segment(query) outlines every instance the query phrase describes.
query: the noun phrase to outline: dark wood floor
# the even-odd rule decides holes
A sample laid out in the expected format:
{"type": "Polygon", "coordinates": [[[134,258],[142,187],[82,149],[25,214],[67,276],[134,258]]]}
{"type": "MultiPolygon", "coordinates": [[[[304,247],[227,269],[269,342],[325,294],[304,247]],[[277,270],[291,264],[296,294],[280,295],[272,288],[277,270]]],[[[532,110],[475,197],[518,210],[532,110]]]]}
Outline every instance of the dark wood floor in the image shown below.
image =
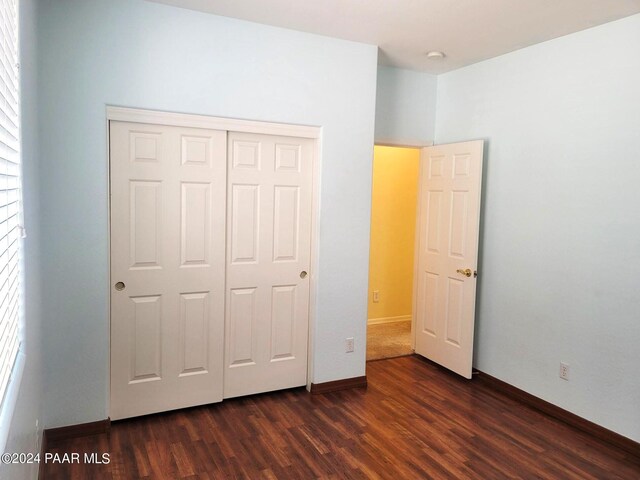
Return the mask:
{"type": "Polygon", "coordinates": [[[373,362],[367,364],[368,388],[312,396],[302,389],[259,395],[226,401],[220,404],[112,423],[111,434],[80,438],[55,445],[50,451],[56,453],[86,452],[111,453],[111,463],[105,466],[87,465],[48,465],[46,479],[131,479],[144,478],[167,479],[262,478],[269,479],[356,478],[377,479],[517,479],[640,479],[640,460],[492,391],[488,387],[461,379],[413,356],[373,362]]]}

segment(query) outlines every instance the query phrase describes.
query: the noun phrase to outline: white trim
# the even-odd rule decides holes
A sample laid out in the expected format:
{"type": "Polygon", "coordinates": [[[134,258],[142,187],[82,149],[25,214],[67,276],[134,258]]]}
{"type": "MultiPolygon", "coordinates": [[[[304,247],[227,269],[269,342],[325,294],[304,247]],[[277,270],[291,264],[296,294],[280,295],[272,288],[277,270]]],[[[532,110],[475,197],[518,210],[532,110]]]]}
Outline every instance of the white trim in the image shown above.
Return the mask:
{"type": "Polygon", "coordinates": [[[408,321],[412,321],[412,315],[405,315],[401,316],[373,318],[368,319],[367,323],[370,325],[384,324],[395,323],[408,321]]]}
{"type": "Polygon", "coordinates": [[[422,198],[423,194],[422,189],[422,183],[424,159],[427,147],[421,149],[419,160],[418,185],[418,191],[416,211],[416,223],[414,245],[414,271],[413,280],[412,303],[412,316],[411,339],[411,348],[415,351],[416,342],[417,322],[418,289],[419,267],[420,237],[420,226],[422,198]]]}
{"type": "Polygon", "coordinates": [[[19,347],[17,356],[14,363],[4,399],[1,404],[0,413],[0,453],[4,453],[13,420],[14,409],[17,403],[25,365],[24,342],[19,347]]]}
{"type": "Polygon", "coordinates": [[[312,384],[314,381],[314,371],[315,345],[313,341],[315,337],[317,302],[317,272],[319,272],[319,252],[318,248],[320,241],[320,191],[322,148],[322,130],[320,129],[314,143],[314,149],[312,161],[312,178],[311,182],[312,194],[311,242],[310,265],[310,271],[308,325],[307,384],[306,388],[310,393],[312,384]]]}
{"type": "Polygon", "coordinates": [[[200,115],[168,112],[111,106],[106,106],[107,120],[194,128],[199,128],[271,135],[276,135],[316,139],[320,138],[321,127],[315,126],[306,126],[281,123],[266,122],[200,115]]]}
{"type": "Polygon", "coordinates": [[[433,141],[422,143],[406,143],[390,140],[382,140],[374,142],[375,146],[391,147],[402,148],[409,148],[420,149],[434,145],[433,141]]]}
{"type": "Polygon", "coordinates": [[[106,369],[108,373],[108,387],[106,390],[106,397],[105,401],[106,409],[106,417],[109,417],[111,410],[111,309],[112,305],[111,300],[112,289],[111,266],[111,222],[111,170],[110,147],[110,121],[108,112],[109,108],[107,106],[107,114],[105,119],[106,135],[107,173],[106,177],[108,215],[107,216],[107,229],[106,234],[107,236],[108,284],[106,285],[108,302],[107,311],[107,320],[108,332],[107,339],[109,356],[108,354],[106,369]]]}

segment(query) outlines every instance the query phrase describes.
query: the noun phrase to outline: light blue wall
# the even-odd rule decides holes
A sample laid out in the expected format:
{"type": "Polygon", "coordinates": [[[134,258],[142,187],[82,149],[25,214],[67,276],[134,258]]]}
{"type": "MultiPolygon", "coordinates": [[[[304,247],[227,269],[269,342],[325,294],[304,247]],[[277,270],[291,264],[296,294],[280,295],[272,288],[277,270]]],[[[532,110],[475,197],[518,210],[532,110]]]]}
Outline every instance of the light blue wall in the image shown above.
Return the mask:
{"type": "MultiPolygon", "coordinates": [[[[323,126],[319,286],[314,351],[315,383],[362,375],[364,371],[372,140],[382,143],[421,144],[435,140],[440,143],[478,138],[488,139],[475,366],[482,370],[615,431],[640,441],[640,388],[635,370],[640,362],[640,330],[634,274],[640,266],[640,166],[635,149],[640,139],[640,60],[631,46],[640,45],[640,17],[636,16],[502,56],[437,78],[426,74],[376,66],[376,48],[133,0],[43,0],[39,9],[40,137],[41,213],[35,195],[24,199],[29,212],[30,306],[33,325],[39,326],[37,220],[41,218],[45,321],[43,356],[46,363],[47,427],[99,420],[108,414],[108,313],[106,104],[323,126]],[[559,361],[571,364],[571,382],[558,379],[559,361]],[[356,337],[356,354],[344,354],[344,337],[356,337]],[[374,113],[376,75],[380,84],[374,113]]],[[[39,409],[36,398],[40,376],[37,370],[23,389],[24,406],[14,417],[13,446],[26,445],[39,409]]],[[[32,144],[24,179],[37,192],[37,153],[32,144]]],[[[27,101],[24,116],[35,121],[36,108],[27,101]]],[[[27,338],[37,339],[37,327],[27,338]]]]}
{"type": "Polygon", "coordinates": [[[384,66],[379,66],[378,70],[375,130],[375,141],[379,144],[386,144],[416,146],[422,146],[432,144],[434,137],[436,110],[436,96],[437,76],[425,73],[384,66]]]}
{"type": "Polygon", "coordinates": [[[640,269],[640,18],[638,15],[531,47],[446,74],[438,77],[436,143],[483,138],[488,140],[479,296],[475,364],[479,369],[612,430],[640,442],[640,299],[637,279],[640,269]],[[558,378],[559,361],[570,363],[570,382],[558,378]]]}
{"type": "Polygon", "coordinates": [[[107,417],[109,342],[108,313],[107,174],[105,104],[238,118],[322,126],[321,195],[318,283],[314,352],[314,383],[364,375],[371,173],[374,130],[377,47],[275,28],[137,0],[48,0],[41,3],[39,68],[42,80],[40,92],[42,181],[43,247],[45,294],[46,427],[95,421],[107,417]],[[344,338],[355,337],[356,353],[344,353],[344,338]]]}
{"type": "MultiPolygon", "coordinates": [[[[24,332],[24,369],[18,391],[7,443],[4,452],[38,452],[40,436],[35,427],[36,420],[41,420],[43,383],[40,354],[41,348],[42,310],[41,312],[40,266],[41,262],[39,240],[41,219],[39,201],[39,162],[37,144],[37,88],[36,43],[36,0],[20,0],[20,21],[22,112],[22,150],[25,224],[28,235],[24,242],[24,266],[25,272],[24,297],[25,319],[26,328],[24,332]]],[[[0,478],[14,480],[36,478],[38,464],[22,465],[0,465],[0,478]]]]}

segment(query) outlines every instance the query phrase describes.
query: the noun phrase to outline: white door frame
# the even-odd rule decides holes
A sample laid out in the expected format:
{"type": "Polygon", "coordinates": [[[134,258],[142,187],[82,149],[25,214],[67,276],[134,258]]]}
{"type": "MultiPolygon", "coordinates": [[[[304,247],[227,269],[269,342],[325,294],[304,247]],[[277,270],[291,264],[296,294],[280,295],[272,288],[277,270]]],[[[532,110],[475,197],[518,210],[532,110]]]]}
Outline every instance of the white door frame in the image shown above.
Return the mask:
{"type": "MultiPolygon", "coordinates": [[[[226,118],[209,116],[112,106],[106,105],[107,186],[108,220],[108,261],[111,266],[111,206],[110,195],[111,191],[109,137],[110,121],[116,121],[218,130],[307,138],[314,140],[312,163],[312,207],[311,230],[311,264],[309,279],[309,324],[307,366],[307,390],[310,390],[313,377],[314,340],[316,316],[318,257],[320,202],[320,175],[322,127],[226,118]]],[[[111,271],[109,267],[107,293],[111,299],[111,271]]],[[[110,398],[111,386],[109,381],[107,396],[107,409],[110,413],[110,398]]],[[[109,332],[111,331],[111,300],[109,300],[108,322],[109,332]]],[[[111,356],[111,336],[109,335],[109,352],[111,356]]],[[[110,357],[107,362],[110,379],[110,357]]]]}

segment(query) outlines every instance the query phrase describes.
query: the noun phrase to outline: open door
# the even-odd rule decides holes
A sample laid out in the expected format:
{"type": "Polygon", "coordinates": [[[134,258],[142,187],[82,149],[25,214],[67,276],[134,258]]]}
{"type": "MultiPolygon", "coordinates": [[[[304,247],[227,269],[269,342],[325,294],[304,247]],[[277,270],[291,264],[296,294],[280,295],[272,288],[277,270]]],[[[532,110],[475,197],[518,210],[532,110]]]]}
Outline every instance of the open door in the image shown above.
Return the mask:
{"type": "Polygon", "coordinates": [[[419,242],[417,248],[416,331],[415,352],[469,379],[472,375],[472,369],[480,204],[483,154],[483,140],[423,148],[421,159],[419,212],[419,242]]]}

